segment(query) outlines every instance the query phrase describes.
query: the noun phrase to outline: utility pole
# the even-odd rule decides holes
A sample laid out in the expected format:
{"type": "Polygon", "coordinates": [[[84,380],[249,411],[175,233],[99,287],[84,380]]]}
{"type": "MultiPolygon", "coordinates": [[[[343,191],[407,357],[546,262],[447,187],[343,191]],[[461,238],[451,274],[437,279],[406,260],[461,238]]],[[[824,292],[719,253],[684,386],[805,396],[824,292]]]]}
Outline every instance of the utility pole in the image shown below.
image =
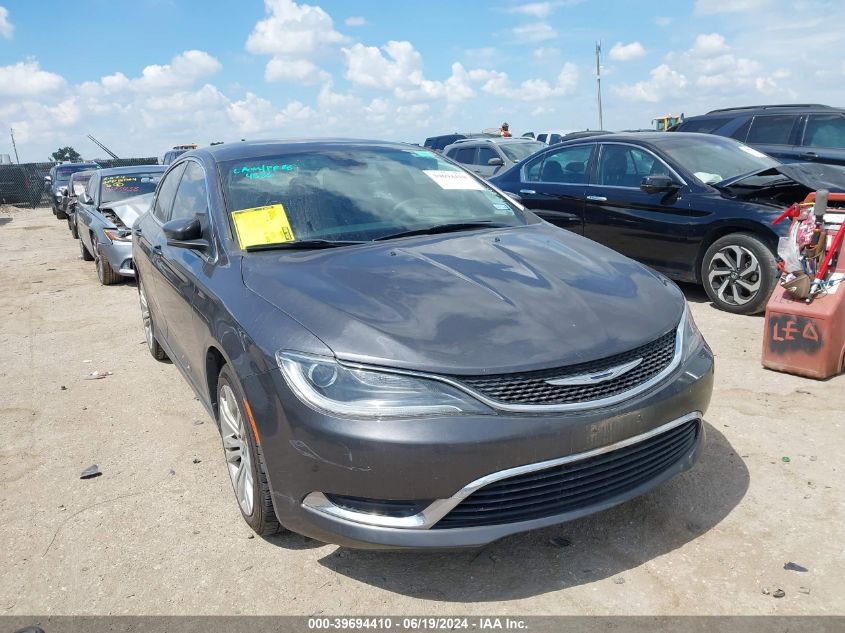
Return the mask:
{"type": "Polygon", "coordinates": [[[17,164],[20,164],[14,136],[14,132],[13,128],[10,128],[11,139],[13,147],[15,154],[17,164]]]}
{"type": "Polygon", "coordinates": [[[601,92],[601,64],[600,60],[601,54],[601,40],[596,43],[596,67],[597,89],[598,118],[599,122],[599,130],[604,130],[603,121],[602,103],[601,92]]]}

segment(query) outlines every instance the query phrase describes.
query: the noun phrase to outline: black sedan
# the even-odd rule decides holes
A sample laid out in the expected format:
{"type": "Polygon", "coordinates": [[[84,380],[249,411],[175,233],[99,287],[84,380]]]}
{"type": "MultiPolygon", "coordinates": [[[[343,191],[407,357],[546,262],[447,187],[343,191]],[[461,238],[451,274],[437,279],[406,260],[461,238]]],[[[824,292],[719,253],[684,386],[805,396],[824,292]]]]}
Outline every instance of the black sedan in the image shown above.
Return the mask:
{"type": "Polygon", "coordinates": [[[267,535],[283,527],[325,541],[360,547],[431,548],[480,545],[510,534],[557,523],[611,507],[646,491],[694,465],[703,438],[702,419],[712,392],[713,357],[691,318],[683,295],[669,279],[611,250],[541,221],[475,176],[429,150],[402,144],[339,140],[230,144],[192,151],[178,158],[158,185],[152,210],[140,217],[134,229],[133,250],[145,337],[154,358],[171,358],[218,424],[229,474],[242,515],[256,532],[267,535]]]}
{"type": "Polygon", "coordinates": [[[773,228],[770,222],[788,206],[819,188],[845,191],[845,170],[830,166],[806,164],[784,165],[752,148],[731,139],[701,134],[636,133],[604,135],[562,143],[529,158],[490,180],[495,186],[516,196],[543,219],[604,244],[679,281],[701,283],[715,306],[730,312],[748,314],[762,311],[777,281],[776,253],[778,236],[785,234],[788,222],[773,228]]]}

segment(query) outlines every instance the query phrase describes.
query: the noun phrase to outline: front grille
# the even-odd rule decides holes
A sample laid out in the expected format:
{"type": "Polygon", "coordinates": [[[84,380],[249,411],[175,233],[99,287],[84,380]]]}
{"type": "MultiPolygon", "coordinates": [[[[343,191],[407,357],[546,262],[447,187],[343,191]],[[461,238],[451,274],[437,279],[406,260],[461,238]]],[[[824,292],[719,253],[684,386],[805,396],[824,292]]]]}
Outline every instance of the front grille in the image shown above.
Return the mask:
{"type": "Polygon", "coordinates": [[[668,469],[689,453],[696,443],[700,427],[700,420],[692,420],[643,441],[592,457],[504,479],[485,486],[470,495],[432,527],[438,529],[486,526],[526,521],[552,516],[595,505],[639,487],[668,469]]]}
{"type": "Polygon", "coordinates": [[[559,368],[529,372],[472,377],[452,376],[457,380],[487,397],[506,404],[535,405],[578,404],[606,398],[626,392],[640,386],[664,370],[672,361],[675,350],[676,330],[672,330],[658,339],[631,351],[595,361],[559,368]],[[641,357],[643,362],[617,378],[594,384],[580,385],[550,385],[546,380],[596,373],[608,370],[641,357]]]}

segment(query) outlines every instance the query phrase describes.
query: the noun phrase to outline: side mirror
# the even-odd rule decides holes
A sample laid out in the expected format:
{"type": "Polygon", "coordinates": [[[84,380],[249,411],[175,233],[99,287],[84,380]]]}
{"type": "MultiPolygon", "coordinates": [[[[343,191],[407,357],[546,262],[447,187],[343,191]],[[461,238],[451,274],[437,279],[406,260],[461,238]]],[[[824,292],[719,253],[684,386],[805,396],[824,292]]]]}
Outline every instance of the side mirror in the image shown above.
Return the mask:
{"type": "Polygon", "coordinates": [[[651,194],[670,191],[679,187],[672,178],[664,175],[651,175],[644,177],[640,185],[640,189],[646,193],[651,194]]]}
{"type": "Polygon", "coordinates": [[[501,166],[504,164],[503,160],[499,157],[489,158],[487,165],[488,163],[488,166],[501,166]]]}
{"type": "Polygon", "coordinates": [[[45,176],[44,179],[44,183],[48,185],[52,183],[52,178],[49,176],[45,176]]]}
{"type": "Polygon", "coordinates": [[[63,186],[59,188],[59,193],[63,196],[68,196],[68,187],[63,186]]]}
{"type": "Polygon", "coordinates": [[[88,205],[93,203],[93,200],[90,195],[86,192],[82,192],[78,197],[79,202],[88,205]]]}
{"type": "Polygon", "coordinates": [[[195,216],[191,218],[184,218],[172,220],[163,225],[162,229],[169,246],[193,249],[203,251],[208,250],[210,244],[203,237],[202,226],[198,217],[195,216]]]}

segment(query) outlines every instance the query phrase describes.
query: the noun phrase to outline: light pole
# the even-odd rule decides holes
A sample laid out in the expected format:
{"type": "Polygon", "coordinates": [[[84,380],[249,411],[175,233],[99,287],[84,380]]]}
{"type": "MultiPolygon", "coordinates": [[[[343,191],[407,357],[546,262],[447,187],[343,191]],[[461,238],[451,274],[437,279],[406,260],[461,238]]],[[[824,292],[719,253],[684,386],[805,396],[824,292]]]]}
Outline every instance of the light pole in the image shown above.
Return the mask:
{"type": "Polygon", "coordinates": [[[598,110],[599,130],[604,130],[603,121],[602,103],[601,92],[601,67],[600,63],[601,49],[601,40],[596,43],[596,67],[597,89],[597,100],[598,110]]]}

